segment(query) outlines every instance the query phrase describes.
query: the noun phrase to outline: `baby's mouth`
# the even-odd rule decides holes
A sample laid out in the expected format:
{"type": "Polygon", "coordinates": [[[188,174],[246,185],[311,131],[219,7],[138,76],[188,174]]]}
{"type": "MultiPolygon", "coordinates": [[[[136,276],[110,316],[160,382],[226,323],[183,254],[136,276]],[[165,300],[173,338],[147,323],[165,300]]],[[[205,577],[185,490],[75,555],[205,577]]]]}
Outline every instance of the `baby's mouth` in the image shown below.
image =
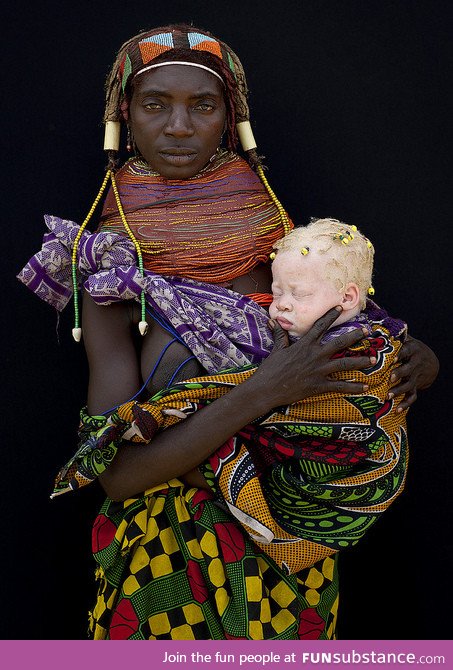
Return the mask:
{"type": "Polygon", "coordinates": [[[293,326],[292,322],[291,322],[283,317],[279,316],[280,317],[276,317],[276,320],[280,325],[283,329],[288,329],[292,326],[293,326]]]}

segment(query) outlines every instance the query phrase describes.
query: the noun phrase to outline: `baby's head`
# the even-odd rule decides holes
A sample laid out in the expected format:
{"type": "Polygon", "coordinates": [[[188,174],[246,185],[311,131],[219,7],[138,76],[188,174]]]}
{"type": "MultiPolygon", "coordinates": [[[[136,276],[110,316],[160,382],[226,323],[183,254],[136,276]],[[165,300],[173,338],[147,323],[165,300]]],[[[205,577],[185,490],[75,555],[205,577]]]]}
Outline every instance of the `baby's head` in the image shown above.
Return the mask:
{"type": "Polygon", "coordinates": [[[343,309],[335,323],[337,325],[349,320],[360,312],[365,305],[372,279],[374,249],[370,241],[366,238],[353,226],[349,226],[335,219],[314,219],[309,225],[297,228],[274,245],[275,255],[272,266],[273,280],[272,287],[273,301],[270,307],[270,316],[279,322],[283,329],[293,336],[300,336],[306,333],[320,316],[336,305],[341,305],[343,309]]]}

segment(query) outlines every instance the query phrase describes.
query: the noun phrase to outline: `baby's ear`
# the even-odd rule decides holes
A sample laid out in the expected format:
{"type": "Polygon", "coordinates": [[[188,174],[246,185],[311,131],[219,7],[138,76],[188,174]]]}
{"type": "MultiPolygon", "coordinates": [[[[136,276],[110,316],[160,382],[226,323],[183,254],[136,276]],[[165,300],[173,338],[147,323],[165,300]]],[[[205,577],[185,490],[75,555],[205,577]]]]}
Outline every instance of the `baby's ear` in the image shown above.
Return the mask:
{"type": "Polygon", "coordinates": [[[343,293],[341,304],[343,311],[348,311],[354,309],[358,306],[360,306],[360,291],[357,284],[350,282],[346,287],[343,293]]]}

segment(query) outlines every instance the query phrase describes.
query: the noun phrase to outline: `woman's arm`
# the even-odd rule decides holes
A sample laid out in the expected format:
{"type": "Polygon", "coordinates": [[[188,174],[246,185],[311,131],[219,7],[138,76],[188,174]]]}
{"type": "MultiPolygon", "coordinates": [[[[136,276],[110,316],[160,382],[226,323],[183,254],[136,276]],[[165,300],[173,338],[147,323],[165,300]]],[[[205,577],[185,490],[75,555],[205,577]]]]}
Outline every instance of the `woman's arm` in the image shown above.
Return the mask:
{"type": "Polygon", "coordinates": [[[433,351],[425,344],[419,340],[409,337],[400,352],[399,358],[400,364],[395,370],[392,375],[391,382],[398,382],[391,390],[391,397],[405,394],[403,399],[399,406],[400,411],[409,407],[414,403],[417,398],[417,391],[428,388],[435,380],[439,371],[439,362],[433,351]]]}
{"type": "MultiPolygon", "coordinates": [[[[129,444],[119,452],[110,466],[99,478],[106,492],[113,499],[122,500],[171,478],[183,476],[201,463],[216,449],[245,425],[276,406],[288,404],[309,396],[329,391],[360,393],[364,390],[363,384],[335,381],[328,376],[336,371],[361,369],[371,365],[368,357],[331,360],[332,354],[349,346],[364,336],[361,329],[341,337],[325,345],[320,344],[321,336],[339,315],[335,308],[321,318],[305,336],[289,348],[278,342],[276,349],[262,364],[250,379],[210,405],[172,428],[157,435],[150,445],[129,444]]],[[[90,365],[90,382],[88,408],[89,413],[102,412],[132,396],[140,385],[139,364],[131,335],[131,325],[126,304],[107,307],[96,306],[90,298],[86,296],[84,308],[84,339],[90,365]]]]}
{"type": "Polygon", "coordinates": [[[89,295],[85,293],[83,303],[82,322],[83,338],[89,365],[89,380],[87,406],[89,414],[94,415],[100,414],[108,411],[112,408],[129,400],[138,390],[142,386],[139,362],[133,338],[132,306],[125,302],[117,303],[107,306],[97,305],[89,295]]]}

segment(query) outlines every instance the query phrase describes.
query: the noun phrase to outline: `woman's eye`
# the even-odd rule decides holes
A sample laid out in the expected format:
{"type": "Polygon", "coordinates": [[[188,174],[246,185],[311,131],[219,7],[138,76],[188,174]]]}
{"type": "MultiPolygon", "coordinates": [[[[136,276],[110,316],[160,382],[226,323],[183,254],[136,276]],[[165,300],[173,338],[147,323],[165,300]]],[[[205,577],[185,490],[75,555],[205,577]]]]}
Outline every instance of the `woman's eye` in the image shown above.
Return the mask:
{"type": "Polygon", "coordinates": [[[214,105],[213,105],[209,103],[201,103],[197,105],[196,105],[195,109],[197,110],[204,111],[211,111],[214,109],[214,105]]]}
{"type": "Polygon", "coordinates": [[[150,102],[145,104],[145,108],[153,110],[159,110],[163,108],[163,106],[159,103],[154,102],[150,102]]]}

